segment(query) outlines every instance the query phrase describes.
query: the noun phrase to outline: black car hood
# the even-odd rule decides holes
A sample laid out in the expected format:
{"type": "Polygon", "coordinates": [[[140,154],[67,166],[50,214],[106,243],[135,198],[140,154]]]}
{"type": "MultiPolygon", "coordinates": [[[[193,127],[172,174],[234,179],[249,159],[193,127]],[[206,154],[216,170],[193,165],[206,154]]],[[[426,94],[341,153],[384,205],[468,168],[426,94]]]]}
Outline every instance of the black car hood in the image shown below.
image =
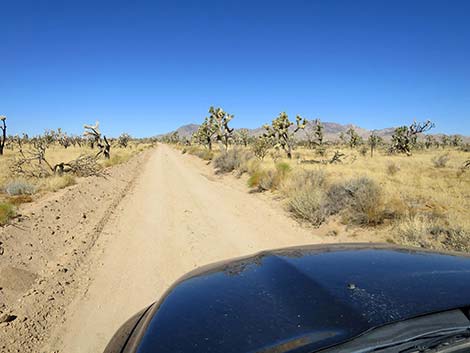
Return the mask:
{"type": "Polygon", "coordinates": [[[347,341],[371,329],[394,322],[430,313],[470,305],[470,258],[450,254],[439,254],[416,250],[393,248],[383,245],[362,244],[295,248],[265,252],[229,263],[223,263],[204,268],[185,277],[173,287],[155,308],[138,349],[138,353],[165,352],[310,352],[347,341]]]}

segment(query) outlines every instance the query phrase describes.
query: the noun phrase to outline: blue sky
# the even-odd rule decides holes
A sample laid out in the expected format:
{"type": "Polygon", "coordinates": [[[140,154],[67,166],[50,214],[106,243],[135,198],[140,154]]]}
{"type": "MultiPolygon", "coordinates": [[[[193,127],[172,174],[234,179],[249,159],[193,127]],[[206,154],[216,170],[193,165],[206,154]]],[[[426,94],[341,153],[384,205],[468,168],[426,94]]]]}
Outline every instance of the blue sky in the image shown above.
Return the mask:
{"type": "Polygon", "coordinates": [[[186,123],[201,122],[210,105],[220,106],[236,116],[232,124],[237,127],[257,127],[269,121],[280,112],[342,123],[351,123],[370,129],[408,124],[414,119],[436,121],[436,132],[470,134],[470,1],[397,0],[311,1],[290,0],[280,1],[85,1],[0,0],[0,115],[8,115],[10,132],[40,133],[46,128],[61,128],[74,133],[81,133],[83,124],[99,120],[104,133],[113,136],[125,131],[135,136],[149,136],[168,131],[186,123]]]}

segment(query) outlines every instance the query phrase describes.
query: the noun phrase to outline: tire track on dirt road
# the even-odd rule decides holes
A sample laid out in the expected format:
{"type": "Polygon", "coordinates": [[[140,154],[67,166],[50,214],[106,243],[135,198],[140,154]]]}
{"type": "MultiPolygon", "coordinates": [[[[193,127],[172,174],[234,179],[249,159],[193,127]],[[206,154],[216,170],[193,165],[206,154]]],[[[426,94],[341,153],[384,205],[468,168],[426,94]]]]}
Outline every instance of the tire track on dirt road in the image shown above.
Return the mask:
{"type": "Polygon", "coordinates": [[[165,145],[160,145],[149,158],[134,186],[122,201],[103,228],[102,235],[97,241],[93,263],[89,265],[91,283],[85,294],[77,299],[67,310],[66,321],[55,333],[56,338],[45,347],[48,351],[92,353],[101,352],[119,326],[133,314],[157,299],[179,277],[196,267],[212,262],[253,253],[265,249],[287,246],[322,242],[319,237],[312,235],[311,230],[303,228],[279,210],[271,208],[268,203],[257,196],[219,181],[213,181],[203,175],[205,166],[191,156],[185,156],[165,145]]]}

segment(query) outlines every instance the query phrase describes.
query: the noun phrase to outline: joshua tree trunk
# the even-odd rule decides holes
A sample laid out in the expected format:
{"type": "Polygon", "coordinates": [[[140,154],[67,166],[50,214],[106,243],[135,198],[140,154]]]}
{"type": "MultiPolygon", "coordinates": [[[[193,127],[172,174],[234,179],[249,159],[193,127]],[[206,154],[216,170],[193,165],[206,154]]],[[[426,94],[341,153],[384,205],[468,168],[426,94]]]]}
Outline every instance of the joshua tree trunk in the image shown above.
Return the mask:
{"type": "Polygon", "coordinates": [[[4,117],[0,117],[0,119],[2,123],[3,126],[0,126],[0,128],[2,131],[2,136],[0,140],[0,155],[3,155],[4,148],[7,136],[6,133],[7,133],[5,120],[7,119],[4,117]]]}

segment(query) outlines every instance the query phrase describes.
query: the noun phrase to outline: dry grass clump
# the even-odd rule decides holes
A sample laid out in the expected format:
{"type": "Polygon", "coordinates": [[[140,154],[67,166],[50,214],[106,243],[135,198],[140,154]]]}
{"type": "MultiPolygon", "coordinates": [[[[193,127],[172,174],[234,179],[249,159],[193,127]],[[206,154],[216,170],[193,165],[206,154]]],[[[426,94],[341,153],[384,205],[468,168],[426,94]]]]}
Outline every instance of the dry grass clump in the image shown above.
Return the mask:
{"type": "Polygon", "coordinates": [[[0,225],[5,225],[9,220],[11,218],[15,216],[15,210],[14,206],[10,203],[6,202],[1,202],[0,205],[0,225]]]}
{"type": "Polygon", "coordinates": [[[433,157],[431,160],[435,168],[444,168],[448,162],[450,158],[448,154],[441,154],[443,155],[433,157]]]}
{"type": "Polygon", "coordinates": [[[214,153],[210,150],[208,149],[195,146],[192,146],[186,150],[187,152],[188,153],[196,156],[206,161],[210,161],[213,159],[214,155],[214,153]]]}
{"type": "Polygon", "coordinates": [[[394,175],[400,171],[400,168],[396,163],[392,162],[388,162],[386,166],[386,170],[388,174],[393,176],[394,175]]]}
{"type": "Polygon", "coordinates": [[[54,176],[40,180],[39,185],[42,191],[43,190],[48,191],[52,191],[54,192],[59,190],[76,184],[76,180],[74,176],[66,174],[65,175],[59,176],[54,176]]]}
{"type": "Polygon", "coordinates": [[[132,154],[128,153],[115,153],[111,155],[110,159],[105,160],[103,164],[105,167],[109,167],[127,162],[132,156],[132,154]]]}

